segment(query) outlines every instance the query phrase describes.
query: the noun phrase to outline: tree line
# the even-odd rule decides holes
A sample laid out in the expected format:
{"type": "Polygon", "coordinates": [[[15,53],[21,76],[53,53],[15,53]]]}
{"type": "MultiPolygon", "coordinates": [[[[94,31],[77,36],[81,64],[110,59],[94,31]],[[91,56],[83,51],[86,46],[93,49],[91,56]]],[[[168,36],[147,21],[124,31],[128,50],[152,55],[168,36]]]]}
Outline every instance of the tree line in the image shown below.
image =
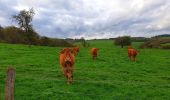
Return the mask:
{"type": "Polygon", "coordinates": [[[34,29],[32,23],[33,17],[35,13],[33,8],[32,8],[28,10],[21,10],[18,14],[14,15],[12,15],[12,21],[15,21],[18,25],[20,27],[12,26],[2,27],[0,24],[0,42],[6,43],[19,44],[28,44],[29,46],[34,45],[52,46],[73,46],[72,44],[62,39],[50,38],[43,36],[38,35],[38,34],[34,29]]]}

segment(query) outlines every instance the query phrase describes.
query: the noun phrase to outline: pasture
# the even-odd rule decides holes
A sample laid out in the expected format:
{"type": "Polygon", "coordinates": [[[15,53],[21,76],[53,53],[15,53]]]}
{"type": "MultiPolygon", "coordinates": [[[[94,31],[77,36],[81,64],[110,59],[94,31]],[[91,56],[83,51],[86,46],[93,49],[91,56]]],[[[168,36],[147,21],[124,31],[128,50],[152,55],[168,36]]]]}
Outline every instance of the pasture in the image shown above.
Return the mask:
{"type": "Polygon", "coordinates": [[[152,49],[138,49],[140,42],[133,43],[134,47],[141,51],[137,58],[137,62],[133,62],[128,59],[127,52],[127,47],[121,48],[118,46],[113,45],[113,42],[109,40],[97,40],[95,41],[89,41],[91,45],[87,48],[81,47],[78,56],[76,57],[76,61],[74,75],[74,83],[71,85],[67,85],[66,80],[64,76],[60,67],[59,60],[60,47],[33,46],[30,48],[26,45],[0,44],[0,99],[3,100],[4,98],[4,90],[6,71],[9,66],[13,66],[16,70],[15,93],[15,99],[18,100],[94,100],[113,100],[128,99],[141,100],[162,99],[166,100],[170,99],[170,50],[152,49]],[[95,47],[100,48],[98,57],[96,60],[92,60],[90,53],[91,47],[95,47]]]}

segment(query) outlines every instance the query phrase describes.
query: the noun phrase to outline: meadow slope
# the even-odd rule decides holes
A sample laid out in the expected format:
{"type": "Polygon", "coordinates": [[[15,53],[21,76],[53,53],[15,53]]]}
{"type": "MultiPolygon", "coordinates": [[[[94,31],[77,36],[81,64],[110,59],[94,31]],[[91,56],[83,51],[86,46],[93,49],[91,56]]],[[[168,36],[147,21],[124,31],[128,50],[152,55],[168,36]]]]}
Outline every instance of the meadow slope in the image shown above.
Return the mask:
{"type": "MultiPolygon", "coordinates": [[[[6,71],[9,66],[13,66],[16,70],[15,95],[15,100],[90,100],[94,99],[99,100],[112,100],[129,99],[140,100],[163,99],[165,100],[170,99],[170,50],[150,49],[140,49],[140,54],[137,58],[137,62],[133,62],[128,59],[127,54],[127,47],[123,48],[118,47],[113,45],[112,41],[106,41],[98,40],[96,41],[90,41],[91,47],[85,48],[81,47],[80,52],[77,57],[76,61],[74,77],[75,81],[72,85],[67,85],[59,64],[59,57],[60,47],[33,46],[30,48],[26,45],[0,44],[0,99],[4,99],[4,88],[6,71]],[[99,53],[97,60],[92,60],[90,53],[90,48],[92,47],[96,47],[100,48],[99,53]]],[[[137,48],[140,43],[132,43],[137,48]]]]}

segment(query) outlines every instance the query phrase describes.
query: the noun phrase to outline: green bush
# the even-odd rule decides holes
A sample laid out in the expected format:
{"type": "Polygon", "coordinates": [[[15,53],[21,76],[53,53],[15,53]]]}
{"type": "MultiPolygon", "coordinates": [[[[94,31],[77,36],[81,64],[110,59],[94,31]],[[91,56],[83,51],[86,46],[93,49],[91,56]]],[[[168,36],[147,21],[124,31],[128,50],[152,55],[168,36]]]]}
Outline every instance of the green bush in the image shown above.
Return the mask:
{"type": "Polygon", "coordinates": [[[14,26],[7,26],[9,27],[1,28],[0,31],[0,42],[15,44],[21,44],[36,45],[51,46],[65,46],[67,47],[74,46],[70,43],[69,43],[66,41],[62,39],[54,39],[46,37],[41,37],[38,35],[39,34],[33,31],[29,31],[31,32],[27,33],[19,28],[18,28],[14,26]]]}
{"type": "Polygon", "coordinates": [[[121,36],[123,37],[119,37],[114,40],[114,44],[116,45],[120,45],[123,49],[123,46],[126,46],[131,45],[131,37],[129,36],[121,36]]]}

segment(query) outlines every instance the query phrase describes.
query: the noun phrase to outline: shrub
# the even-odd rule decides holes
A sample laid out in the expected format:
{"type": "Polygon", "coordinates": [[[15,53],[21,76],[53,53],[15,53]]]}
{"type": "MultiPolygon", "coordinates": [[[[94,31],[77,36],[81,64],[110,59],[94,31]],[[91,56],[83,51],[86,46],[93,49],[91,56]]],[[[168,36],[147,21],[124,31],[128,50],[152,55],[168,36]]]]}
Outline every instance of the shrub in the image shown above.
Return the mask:
{"type": "Polygon", "coordinates": [[[119,37],[114,40],[114,44],[116,45],[120,45],[123,49],[123,46],[126,46],[131,45],[131,40],[130,36],[121,36],[123,37],[119,37]]]}
{"type": "Polygon", "coordinates": [[[2,29],[0,29],[0,42],[10,43],[13,44],[17,44],[17,43],[21,44],[36,45],[51,46],[68,46],[66,47],[74,46],[70,43],[69,43],[66,41],[62,39],[54,39],[46,37],[40,37],[37,33],[33,31],[28,31],[30,32],[29,34],[19,28],[18,28],[14,26],[10,26],[6,27],[2,29]]]}
{"type": "Polygon", "coordinates": [[[169,48],[169,45],[165,45],[163,44],[170,43],[170,38],[152,38],[150,39],[142,44],[141,43],[140,48],[161,48],[165,49],[169,48]]]}

